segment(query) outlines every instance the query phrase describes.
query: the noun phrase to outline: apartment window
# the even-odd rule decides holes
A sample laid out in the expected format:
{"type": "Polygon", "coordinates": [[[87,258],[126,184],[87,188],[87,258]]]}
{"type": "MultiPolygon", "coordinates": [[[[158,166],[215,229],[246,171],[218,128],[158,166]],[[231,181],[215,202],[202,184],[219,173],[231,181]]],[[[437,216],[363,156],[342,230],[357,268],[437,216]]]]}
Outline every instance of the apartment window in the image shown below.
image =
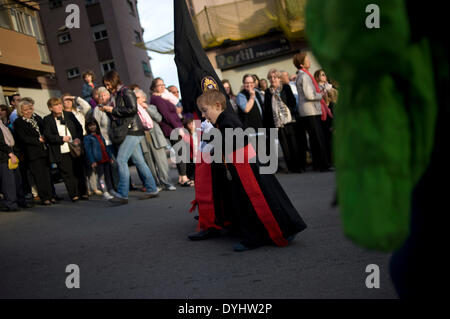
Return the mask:
{"type": "Polygon", "coordinates": [[[102,73],[103,75],[112,70],[115,70],[115,64],[113,60],[108,60],[110,61],[105,61],[101,63],[101,67],[102,73]]]}
{"type": "Polygon", "coordinates": [[[38,49],[41,60],[41,62],[47,64],[51,64],[50,61],[50,60],[46,45],[38,41],[37,46],[38,44],[38,49]]]}
{"type": "Polygon", "coordinates": [[[86,0],[85,3],[86,1],[86,6],[87,6],[100,2],[97,0],[86,0]]]}
{"type": "Polygon", "coordinates": [[[49,0],[49,5],[50,9],[52,9],[57,8],[62,6],[62,0],[49,0]]]}
{"type": "Polygon", "coordinates": [[[7,29],[11,28],[10,23],[8,12],[8,11],[2,8],[0,8],[0,27],[9,28],[7,29]]]}
{"type": "Polygon", "coordinates": [[[58,35],[58,39],[60,44],[63,44],[71,41],[71,37],[69,32],[68,32],[58,35]]]}
{"type": "Polygon", "coordinates": [[[22,11],[11,8],[10,10],[11,18],[13,29],[14,30],[21,33],[34,36],[34,31],[32,27],[32,17],[28,14],[22,11]]]}
{"type": "Polygon", "coordinates": [[[135,30],[134,32],[135,36],[136,43],[137,42],[142,42],[142,40],[140,32],[139,32],[135,30]]]}
{"type": "Polygon", "coordinates": [[[93,27],[92,29],[94,40],[95,41],[103,40],[104,39],[108,38],[108,36],[106,28],[104,24],[100,25],[98,25],[93,27]]]}
{"type": "Polygon", "coordinates": [[[67,75],[68,79],[72,79],[80,76],[80,73],[78,68],[74,68],[67,70],[67,75]]]}
{"type": "Polygon", "coordinates": [[[131,0],[127,0],[128,10],[129,8],[129,13],[133,15],[134,17],[135,15],[135,11],[133,2],[131,0]]]}
{"type": "Polygon", "coordinates": [[[148,63],[144,61],[142,61],[142,65],[143,67],[144,73],[146,76],[150,76],[151,75],[151,71],[148,63]]]}

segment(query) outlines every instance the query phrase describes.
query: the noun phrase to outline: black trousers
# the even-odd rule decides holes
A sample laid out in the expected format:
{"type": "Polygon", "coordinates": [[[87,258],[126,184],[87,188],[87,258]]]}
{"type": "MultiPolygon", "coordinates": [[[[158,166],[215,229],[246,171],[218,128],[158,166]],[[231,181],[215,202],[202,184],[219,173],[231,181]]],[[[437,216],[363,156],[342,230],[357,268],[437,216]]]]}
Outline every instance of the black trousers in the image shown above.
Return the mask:
{"type": "Polygon", "coordinates": [[[30,182],[28,176],[29,164],[24,155],[19,155],[20,163],[19,168],[21,176],[21,183],[24,194],[30,194],[31,192],[31,187],[30,182]]]}
{"type": "Polygon", "coordinates": [[[47,158],[41,158],[29,161],[29,165],[31,173],[35,181],[39,196],[42,201],[49,200],[53,198],[53,190],[51,178],[50,168],[50,164],[47,158]]]}
{"type": "Polygon", "coordinates": [[[304,171],[304,166],[302,166],[302,161],[301,156],[299,150],[299,144],[297,141],[295,127],[296,123],[290,123],[281,128],[278,129],[278,138],[282,149],[285,162],[289,171],[299,173],[303,169],[304,171]]]}
{"type": "Polygon", "coordinates": [[[315,170],[325,170],[329,168],[327,152],[326,144],[325,139],[323,134],[323,130],[321,122],[321,115],[311,116],[303,117],[304,126],[309,136],[310,145],[313,161],[313,166],[315,170]]]}
{"type": "Polygon", "coordinates": [[[70,198],[78,196],[87,195],[87,188],[85,180],[83,162],[82,157],[78,158],[72,158],[70,153],[61,154],[61,161],[57,164],[62,176],[67,190],[70,198]]]}
{"type": "Polygon", "coordinates": [[[10,209],[16,209],[20,205],[25,205],[25,201],[21,178],[20,169],[10,170],[8,167],[8,163],[0,163],[0,192],[4,195],[4,199],[1,203],[10,209]]]}
{"type": "MultiPolygon", "coordinates": [[[[179,162],[181,163],[176,164],[179,175],[187,175],[187,171],[186,164],[185,162],[179,162]]],[[[179,135],[178,140],[174,141],[170,140],[172,146],[176,144],[183,139],[179,135]]]]}
{"type": "Polygon", "coordinates": [[[112,170],[110,162],[105,162],[107,163],[98,164],[96,168],[96,171],[98,179],[101,189],[103,192],[107,192],[110,190],[114,189],[112,179],[112,170]]]}
{"type": "Polygon", "coordinates": [[[331,166],[333,162],[332,157],[332,119],[329,117],[327,117],[326,121],[321,121],[325,144],[327,154],[327,158],[329,166],[331,166]]]}
{"type": "Polygon", "coordinates": [[[186,174],[189,179],[194,180],[195,178],[195,163],[191,162],[192,163],[186,163],[186,170],[187,174],[186,174]]]}
{"type": "Polygon", "coordinates": [[[306,133],[305,125],[304,121],[300,118],[297,118],[295,123],[293,123],[293,127],[295,132],[297,146],[298,158],[298,166],[299,166],[301,170],[305,171],[306,169],[306,154],[308,147],[306,133]]]}

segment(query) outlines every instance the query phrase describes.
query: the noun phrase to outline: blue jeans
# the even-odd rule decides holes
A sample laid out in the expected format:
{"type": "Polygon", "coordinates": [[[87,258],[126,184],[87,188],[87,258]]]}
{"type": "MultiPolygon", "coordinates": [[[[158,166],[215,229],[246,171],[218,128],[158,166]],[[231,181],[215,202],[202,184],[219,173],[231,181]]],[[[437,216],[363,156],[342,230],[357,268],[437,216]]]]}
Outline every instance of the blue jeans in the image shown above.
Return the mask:
{"type": "Polygon", "coordinates": [[[137,136],[127,135],[125,139],[119,147],[117,158],[117,162],[119,173],[119,182],[117,187],[117,191],[120,196],[124,198],[128,198],[130,175],[128,164],[128,160],[131,158],[144,182],[144,185],[148,193],[157,191],[155,181],[148,166],[145,162],[140,144],[140,142],[143,138],[143,136],[137,136]]]}

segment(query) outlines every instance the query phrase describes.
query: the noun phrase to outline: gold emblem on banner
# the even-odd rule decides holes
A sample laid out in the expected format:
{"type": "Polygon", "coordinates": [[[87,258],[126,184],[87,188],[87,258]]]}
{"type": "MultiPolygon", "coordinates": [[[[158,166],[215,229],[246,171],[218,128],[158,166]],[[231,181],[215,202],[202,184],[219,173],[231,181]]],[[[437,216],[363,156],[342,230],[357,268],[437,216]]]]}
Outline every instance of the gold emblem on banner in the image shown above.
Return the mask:
{"type": "Polygon", "coordinates": [[[219,90],[218,84],[217,83],[214,79],[214,78],[210,76],[207,76],[203,78],[201,82],[202,91],[205,92],[208,90],[214,89],[219,90]]]}

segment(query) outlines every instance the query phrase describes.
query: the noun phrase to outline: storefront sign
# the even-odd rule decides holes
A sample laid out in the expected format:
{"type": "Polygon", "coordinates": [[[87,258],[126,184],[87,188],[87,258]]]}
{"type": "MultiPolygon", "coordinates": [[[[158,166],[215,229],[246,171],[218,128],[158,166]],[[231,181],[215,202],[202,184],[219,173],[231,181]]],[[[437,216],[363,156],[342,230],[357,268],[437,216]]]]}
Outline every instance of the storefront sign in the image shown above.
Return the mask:
{"type": "Polygon", "coordinates": [[[234,51],[230,52],[216,56],[216,61],[219,68],[223,70],[267,59],[289,52],[291,48],[290,44],[287,39],[281,37],[281,39],[241,49],[242,50],[234,51]]]}

